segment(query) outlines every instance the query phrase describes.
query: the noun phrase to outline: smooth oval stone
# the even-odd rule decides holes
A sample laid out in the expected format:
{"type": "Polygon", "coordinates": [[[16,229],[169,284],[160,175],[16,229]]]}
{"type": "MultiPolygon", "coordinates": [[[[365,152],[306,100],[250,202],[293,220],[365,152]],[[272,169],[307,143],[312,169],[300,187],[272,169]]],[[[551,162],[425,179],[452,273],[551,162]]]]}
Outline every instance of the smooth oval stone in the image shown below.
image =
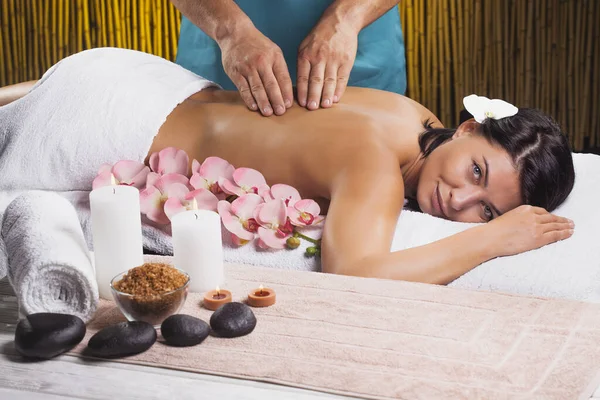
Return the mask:
{"type": "Polygon", "coordinates": [[[81,342],[85,335],[86,329],[85,323],[78,316],[56,313],[33,313],[18,322],[15,333],[15,348],[21,354],[27,357],[45,359],[50,359],[71,349],[76,345],[81,342]]]}
{"type": "Polygon", "coordinates": [[[161,325],[161,333],[167,344],[174,346],[191,346],[199,344],[209,335],[210,327],[206,322],[198,318],[192,316],[180,314],[176,314],[165,319],[161,325]]]}
{"type": "Polygon", "coordinates": [[[87,352],[94,356],[112,358],[123,357],[136,354],[141,353],[149,349],[156,342],[157,336],[154,326],[146,322],[138,321],[130,321],[128,322],[123,322],[103,328],[91,337],[87,346],[87,352]]]}
{"type": "Polygon", "coordinates": [[[217,309],[212,315],[210,319],[210,325],[212,329],[218,336],[230,338],[247,335],[253,331],[257,322],[256,318],[251,308],[245,304],[237,302],[231,302],[225,304],[217,309]]]}

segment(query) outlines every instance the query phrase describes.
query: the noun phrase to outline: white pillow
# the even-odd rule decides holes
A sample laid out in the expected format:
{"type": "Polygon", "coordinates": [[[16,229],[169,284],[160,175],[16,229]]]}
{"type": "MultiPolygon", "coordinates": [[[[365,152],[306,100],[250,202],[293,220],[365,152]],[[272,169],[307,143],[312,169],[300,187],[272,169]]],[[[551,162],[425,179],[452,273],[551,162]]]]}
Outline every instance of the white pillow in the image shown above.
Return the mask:
{"type": "MultiPolygon", "coordinates": [[[[576,176],[575,185],[569,197],[554,213],[572,219],[575,223],[574,235],[569,239],[518,255],[494,259],[483,264],[452,282],[449,286],[461,288],[489,290],[548,297],[555,297],[600,302],[600,247],[598,243],[597,235],[600,230],[600,156],[589,154],[573,154],[576,176]]],[[[405,210],[401,213],[391,250],[399,250],[428,243],[461,231],[473,225],[440,219],[424,214],[405,210]]]]}

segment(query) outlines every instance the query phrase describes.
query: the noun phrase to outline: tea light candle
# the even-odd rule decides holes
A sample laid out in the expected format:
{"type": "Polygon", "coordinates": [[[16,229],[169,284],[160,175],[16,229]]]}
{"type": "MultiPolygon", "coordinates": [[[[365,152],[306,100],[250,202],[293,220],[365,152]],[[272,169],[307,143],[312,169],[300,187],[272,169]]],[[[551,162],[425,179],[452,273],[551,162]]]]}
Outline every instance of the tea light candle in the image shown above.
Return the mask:
{"type": "Polygon", "coordinates": [[[269,288],[264,288],[261,284],[258,289],[253,289],[248,295],[247,303],[251,306],[256,307],[265,307],[273,305],[276,301],[276,296],[274,290],[269,288]]]}
{"type": "Polygon", "coordinates": [[[223,249],[221,235],[221,219],[217,212],[195,209],[178,213],[171,219],[174,260],[174,265],[190,275],[190,291],[200,293],[205,292],[223,283],[224,279],[223,258],[223,249]]]}
{"type": "Polygon", "coordinates": [[[205,293],[203,301],[203,306],[208,309],[214,311],[224,304],[232,301],[232,297],[231,292],[221,289],[217,286],[216,289],[205,293]]]}
{"type": "Polygon", "coordinates": [[[89,196],[90,202],[92,228],[96,278],[100,297],[104,299],[112,299],[110,284],[111,279],[120,273],[132,268],[143,264],[143,253],[142,234],[139,192],[137,188],[123,185],[112,185],[98,188],[92,191],[89,196]]]}

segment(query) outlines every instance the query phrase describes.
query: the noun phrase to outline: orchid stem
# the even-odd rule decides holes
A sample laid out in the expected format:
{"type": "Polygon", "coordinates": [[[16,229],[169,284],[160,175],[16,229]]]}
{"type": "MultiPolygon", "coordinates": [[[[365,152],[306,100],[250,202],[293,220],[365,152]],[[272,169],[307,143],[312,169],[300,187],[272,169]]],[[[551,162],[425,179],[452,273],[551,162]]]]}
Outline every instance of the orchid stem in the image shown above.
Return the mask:
{"type": "Polygon", "coordinates": [[[299,232],[294,232],[295,236],[299,237],[320,247],[320,240],[314,239],[304,235],[299,232]]]}

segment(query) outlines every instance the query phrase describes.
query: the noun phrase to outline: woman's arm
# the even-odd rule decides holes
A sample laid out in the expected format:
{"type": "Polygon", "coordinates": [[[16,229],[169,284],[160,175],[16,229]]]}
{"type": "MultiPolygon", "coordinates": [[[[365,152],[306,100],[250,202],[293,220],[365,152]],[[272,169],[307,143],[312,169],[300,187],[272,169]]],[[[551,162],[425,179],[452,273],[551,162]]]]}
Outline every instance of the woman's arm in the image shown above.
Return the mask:
{"type": "Polygon", "coordinates": [[[375,168],[357,168],[341,177],[333,192],[322,243],[323,271],[332,273],[443,284],[450,282],[484,262],[496,257],[520,253],[569,237],[572,233],[572,227],[567,219],[550,214],[537,207],[522,206],[487,224],[478,226],[429,244],[395,252],[389,252],[397,221],[404,199],[403,181],[399,167],[390,161],[387,166],[380,160],[375,168]]]}
{"type": "Polygon", "coordinates": [[[3,106],[12,102],[20,98],[25,96],[31,89],[37,81],[29,81],[7,86],[0,88],[0,106],[3,106]]]}

